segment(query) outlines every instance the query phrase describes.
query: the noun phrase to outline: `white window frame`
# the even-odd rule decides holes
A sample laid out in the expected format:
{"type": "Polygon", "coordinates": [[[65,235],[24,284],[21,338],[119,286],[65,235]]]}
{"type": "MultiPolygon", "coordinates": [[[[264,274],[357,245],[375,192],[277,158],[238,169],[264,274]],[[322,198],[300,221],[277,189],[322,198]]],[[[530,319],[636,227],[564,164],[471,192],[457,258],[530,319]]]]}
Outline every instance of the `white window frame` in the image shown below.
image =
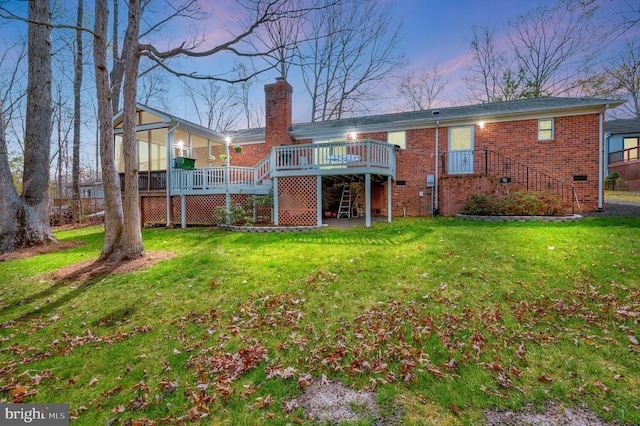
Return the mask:
{"type": "Polygon", "coordinates": [[[406,150],[407,149],[406,142],[406,131],[396,131],[392,132],[387,132],[387,139],[388,143],[400,146],[401,151],[402,150],[406,150]],[[399,138],[401,134],[402,136],[402,143],[396,143],[396,141],[392,141],[392,135],[398,135],[399,138]]]}
{"type": "Polygon", "coordinates": [[[555,124],[553,118],[542,118],[538,120],[538,141],[550,141],[554,140],[555,124]],[[542,127],[542,123],[550,123],[550,128],[542,127]],[[549,137],[543,136],[541,135],[545,135],[549,132],[549,137]]]}

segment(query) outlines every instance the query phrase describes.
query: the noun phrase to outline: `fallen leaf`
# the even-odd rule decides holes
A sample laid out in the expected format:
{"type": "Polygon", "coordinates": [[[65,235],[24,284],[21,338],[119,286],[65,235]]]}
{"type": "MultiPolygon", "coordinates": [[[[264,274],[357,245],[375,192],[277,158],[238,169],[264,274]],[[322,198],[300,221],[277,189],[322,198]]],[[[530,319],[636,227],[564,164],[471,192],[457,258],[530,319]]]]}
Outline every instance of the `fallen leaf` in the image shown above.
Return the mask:
{"type": "Polygon", "coordinates": [[[628,338],[631,343],[635,345],[638,345],[639,343],[638,339],[633,335],[628,335],[628,338]]]}
{"type": "Polygon", "coordinates": [[[88,384],[89,388],[90,387],[94,385],[98,382],[98,378],[94,376],[90,381],[88,384]]]}
{"type": "Polygon", "coordinates": [[[553,379],[545,373],[537,379],[539,381],[537,382],[545,383],[549,383],[553,382],[553,379]]]}
{"type": "Polygon", "coordinates": [[[596,379],[593,382],[593,384],[597,387],[604,393],[608,393],[610,389],[600,381],[596,379]]]}

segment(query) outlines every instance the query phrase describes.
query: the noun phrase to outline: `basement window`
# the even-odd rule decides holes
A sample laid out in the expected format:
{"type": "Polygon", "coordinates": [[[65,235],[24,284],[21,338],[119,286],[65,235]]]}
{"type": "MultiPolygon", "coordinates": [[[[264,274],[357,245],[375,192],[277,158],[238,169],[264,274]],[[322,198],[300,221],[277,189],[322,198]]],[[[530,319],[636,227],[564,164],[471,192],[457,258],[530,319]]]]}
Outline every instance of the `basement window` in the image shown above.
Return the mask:
{"type": "Polygon", "coordinates": [[[547,119],[538,119],[538,141],[549,141],[554,139],[554,120],[551,118],[547,119]]]}
{"type": "Polygon", "coordinates": [[[574,175],[573,177],[573,181],[587,181],[587,175],[574,175]]]}

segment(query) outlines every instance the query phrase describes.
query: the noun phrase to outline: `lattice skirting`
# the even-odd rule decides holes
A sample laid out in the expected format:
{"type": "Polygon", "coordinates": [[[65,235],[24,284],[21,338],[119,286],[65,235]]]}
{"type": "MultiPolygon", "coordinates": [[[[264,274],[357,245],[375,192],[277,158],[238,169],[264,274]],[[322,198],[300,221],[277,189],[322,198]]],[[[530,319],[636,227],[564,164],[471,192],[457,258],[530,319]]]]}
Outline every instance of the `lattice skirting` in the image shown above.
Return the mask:
{"type": "MultiPolygon", "coordinates": [[[[225,195],[217,194],[215,195],[192,195],[186,196],[186,222],[187,226],[198,225],[210,226],[218,224],[214,218],[214,210],[219,207],[225,207],[225,195]]],[[[148,226],[165,225],[167,213],[166,210],[166,196],[141,196],[141,213],[143,225],[148,226]]],[[[178,227],[181,223],[181,216],[182,212],[180,196],[171,197],[172,209],[172,216],[171,221],[178,227]]],[[[231,199],[232,203],[244,205],[250,197],[249,195],[239,194],[232,194],[231,199]]],[[[258,208],[257,215],[260,218],[267,218],[267,222],[271,216],[271,207],[258,208]]]]}
{"type": "Polygon", "coordinates": [[[317,181],[315,176],[304,176],[302,177],[285,177],[279,178],[278,183],[279,217],[279,224],[286,226],[312,226],[317,224],[317,181]]]}
{"type": "Polygon", "coordinates": [[[140,201],[141,209],[141,214],[143,226],[150,226],[166,224],[166,196],[142,196],[140,201]]]}
{"type": "Polygon", "coordinates": [[[609,172],[617,172],[624,182],[617,183],[615,188],[619,190],[629,190],[636,191],[640,190],[640,160],[631,162],[612,165],[609,165],[609,172]]]}

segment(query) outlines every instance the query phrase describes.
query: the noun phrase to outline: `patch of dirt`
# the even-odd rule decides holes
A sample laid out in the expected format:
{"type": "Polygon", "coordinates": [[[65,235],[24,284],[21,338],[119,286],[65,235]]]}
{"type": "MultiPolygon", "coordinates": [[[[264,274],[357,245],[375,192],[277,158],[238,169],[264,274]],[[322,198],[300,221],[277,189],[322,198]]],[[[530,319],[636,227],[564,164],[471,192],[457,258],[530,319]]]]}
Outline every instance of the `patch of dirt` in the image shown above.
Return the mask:
{"type": "Polygon", "coordinates": [[[526,407],[522,410],[517,411],[503,410],[485,410],[486,425],[491,426],[503,425],[518,426],[524,425],[533,426],[611,426],[615,423],[610,423],[598,417],[591,411],[583,407],[567,408],[558,403],[552,402],[548,402],[545,406],[543,411],[538,411],[531,407],[526,407]]]}
{"type": "Polygon", "coordinates": [[[357,391],[337,381],[323,379],[315,381],[303,389],[300,397],[289,402],[287,405],[301,407],[310,418],[319,422],[337,424],[341,422],[353,422],[380,418],[380,413],[373,392],[357,391]]]}
{"type": "Polygon", "coordinates": [[[141,270],[154,265],[161,261],[175,257],[175,253],[166,251],[146,251],[143,256],[137,259],[123,261],[116,264],[96,263],[96,259],[90,259],[63,267],[51,273],[51,279],[55,282],[70,282],[85,281],[96,277],[105,276],[111,274],[124,274],[135,271],[141,270]]]}
{"type": "Polygon", "coordinates": [[[58,243],[52,242],[46,244],[15,250],[6,254],[0,255],[0,261],[9,261],[32,257],[38,255],[57,252],[83,245],[85,243],[78,241],[67,241],[58,243]]]}

